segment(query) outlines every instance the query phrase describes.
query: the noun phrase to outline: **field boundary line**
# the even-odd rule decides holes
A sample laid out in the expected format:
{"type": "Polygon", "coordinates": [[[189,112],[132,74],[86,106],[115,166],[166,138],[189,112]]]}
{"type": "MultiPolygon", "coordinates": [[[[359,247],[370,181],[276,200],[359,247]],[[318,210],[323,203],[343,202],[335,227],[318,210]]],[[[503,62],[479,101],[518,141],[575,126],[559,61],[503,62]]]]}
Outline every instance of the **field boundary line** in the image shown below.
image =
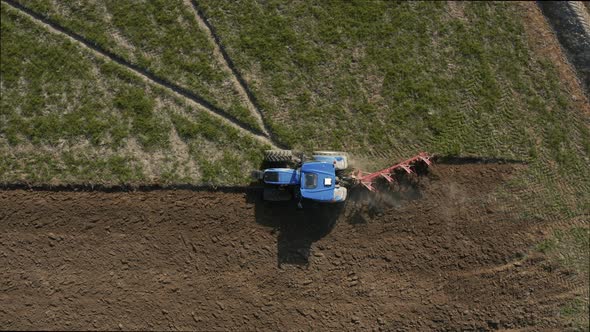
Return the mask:
{"type": "Polygon", "coordinates": [[[272,139],[259,130],[243,122],[190,91],[166,80],[159,77],[147,70],[129,62],[118,55],[103,49],[93,42],[62,26],[18,3],[13,0],[2,0],[2,2],[30,19],[46,28],[49,32],[64,36],[71,41],[88,49],[101,58],[114,62],[132,72],[138,77],[151,84],[159,87],[179,97],[233,127],[252,136],[259,141],[274,148],[279,148],[278,144],[272,141],[272,139]]]}
{"type": "Polygon", "coordinates": [[[231,80],[251,114],[255,117],[266,136],[271,137],[271,134],[264,121],[263,116],[255,97],[251,90],[237,69],[234,63],[227,53],[215,29],[207,20],[202,10],[194,0],[184,0],[185,4],[192,9],[192,11],[197,22],[203,31],[207,34],[213,45],[213,52],[216,59],[224,68],[228,72],[231,74],[231,80]]]}
{"type": "Polygon", "coordinates": [[[108,193],[125,192],[149,192],[158,191],[185,190],[197,192],[212,192],[235,193],[243,193],[254,192],[262,190],[263,186],[233,185],[222,185],[218,186],[206,184],[199,185],[191,184],[185,184],[163,185],[158,184],[120,185],[106,185],[84,184],[68,184],[54,185],[44,184],[38,185],[21,182],[13,183],[0,183],[0,190],[5,191],[19,191],[17,190],[32,191],[61,192],[104,192],[108,193]]]}

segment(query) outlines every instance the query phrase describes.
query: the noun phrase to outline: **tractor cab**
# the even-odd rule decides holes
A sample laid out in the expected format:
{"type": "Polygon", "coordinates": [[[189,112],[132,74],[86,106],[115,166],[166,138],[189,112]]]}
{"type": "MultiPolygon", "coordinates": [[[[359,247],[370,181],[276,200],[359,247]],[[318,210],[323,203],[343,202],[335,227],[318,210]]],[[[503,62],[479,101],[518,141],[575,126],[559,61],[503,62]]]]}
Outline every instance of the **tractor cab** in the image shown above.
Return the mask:
{"type": "Polygon", "coordinates": [[[329,163],[318,161],[303,163],[300,170],[301,176],[300,193],[303,198],[324,202],[341,202],[345,200],[347,191],[347,189],[336,184],[336,169],[334,163],[329,163]]]}

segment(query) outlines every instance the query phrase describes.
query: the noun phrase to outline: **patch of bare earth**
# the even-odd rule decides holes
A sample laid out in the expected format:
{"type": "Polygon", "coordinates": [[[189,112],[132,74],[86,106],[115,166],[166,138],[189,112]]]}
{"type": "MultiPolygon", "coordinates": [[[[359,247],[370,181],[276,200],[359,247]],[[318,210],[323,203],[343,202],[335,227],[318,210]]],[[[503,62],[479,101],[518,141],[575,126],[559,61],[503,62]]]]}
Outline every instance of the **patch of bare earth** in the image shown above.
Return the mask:
{"type": "Polygon", "coordinates": [[[257,192],[150,191],[144,192],[88,192],[0,191],[0,321],[5,329],[229,330],[296,330],[302,329],[325,330],[418,330],[561,329],[558,310],[579,289],[575,273],[554,265],[532,249],[544,235],[539,229],[545,222],[524,220],[507,213],[490,195],[522,166],[503,164],[436,165],[429,175],[395,189],[384,201],[355,190],[347,205],[310,206],[298,211],[293,204],[265,204],[257,192]]]}

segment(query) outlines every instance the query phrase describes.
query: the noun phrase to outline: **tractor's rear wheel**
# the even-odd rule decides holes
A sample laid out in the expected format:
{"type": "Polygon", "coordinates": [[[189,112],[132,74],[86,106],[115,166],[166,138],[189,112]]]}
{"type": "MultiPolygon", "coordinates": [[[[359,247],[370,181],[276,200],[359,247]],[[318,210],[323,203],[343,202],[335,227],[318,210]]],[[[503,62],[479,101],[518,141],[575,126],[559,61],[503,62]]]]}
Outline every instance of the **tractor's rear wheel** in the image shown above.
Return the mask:
{"type": "Polygon", "coordinates": [[[293,159],[293,154],[291,150],[266,150],[265,153],[264,161],[269,162],[291,162],[293,159]]]}

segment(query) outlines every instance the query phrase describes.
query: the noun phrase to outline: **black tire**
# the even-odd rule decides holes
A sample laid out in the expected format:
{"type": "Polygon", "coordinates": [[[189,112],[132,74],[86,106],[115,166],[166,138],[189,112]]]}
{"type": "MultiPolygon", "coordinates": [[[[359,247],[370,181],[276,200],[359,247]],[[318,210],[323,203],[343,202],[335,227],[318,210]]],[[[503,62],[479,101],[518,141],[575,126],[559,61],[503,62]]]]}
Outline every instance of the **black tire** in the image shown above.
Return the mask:
{"type": "Polygon", "coordinates": [[[266,151],[265,152],[265,156],[264,161],[269,162],[291,162],[293,159],[293,154],[291,150],[268,150],[266,151]]]}
{"type": "Polygon", "coordinates": [[[264,172],[259,170],[255,170],[251,171],[251,178],[254,180],[262,180],[264,175],[264,172]]]}
{"type": "Polygon", "coordinates": [[[292,199],[292,196],[290,192],[286,190],[282,190],[274,188],[265,188],[263,194],[263,200],[268,201],[288,201],[292,199]]]}

